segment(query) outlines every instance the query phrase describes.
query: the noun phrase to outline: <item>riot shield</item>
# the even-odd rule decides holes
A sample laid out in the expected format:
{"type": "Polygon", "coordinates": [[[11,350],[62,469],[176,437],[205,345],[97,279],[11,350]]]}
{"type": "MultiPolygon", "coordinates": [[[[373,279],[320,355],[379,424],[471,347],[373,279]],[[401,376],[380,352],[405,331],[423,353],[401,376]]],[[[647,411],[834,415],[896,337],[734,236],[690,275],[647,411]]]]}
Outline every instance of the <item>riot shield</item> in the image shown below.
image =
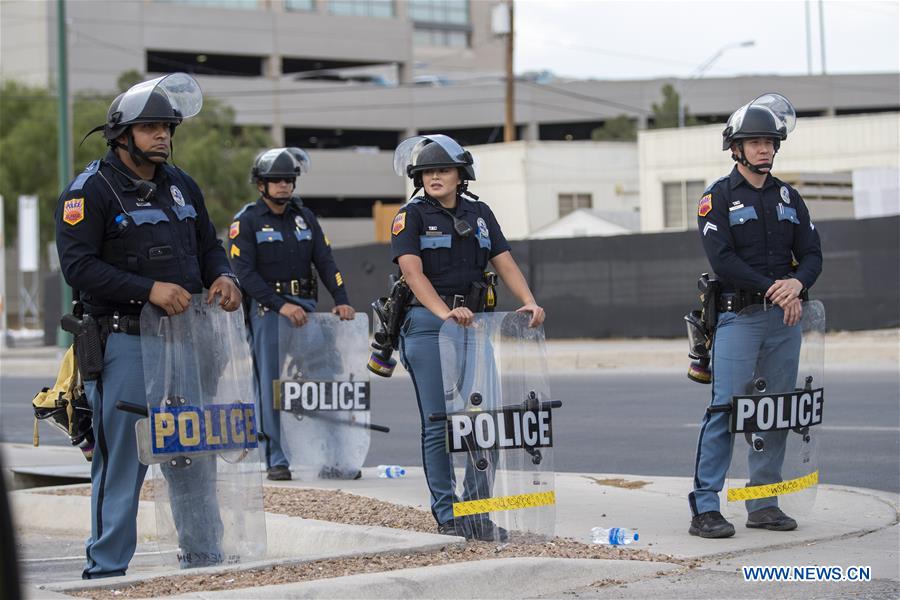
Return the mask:
{"type": "MultiPolygon", "coordinates": [[[[771,506],[777,506],[790,516],[807,515],[814,505],[819,477],[818,452],[824,404],[824,348],[825,312],[821,301],[803,302],[803,314],[799,326],[793,328],[779,327],[770,331],[751,376],[744,384],[744,392],[733,395],[729,417],[733,441],[732,459],[726,483],[726,514],[739,518],[746,502],[746,511],[750,512],[771,506]]],[[[754,305],[740,314],[749,316],[757,315],[771,306],[754,305]]],[[[779,310],[775,318],[782,318],[779,310]]]]}
{"type": "Polygon", "coordinates": [[[186,311],[170,317],[159,307],[147,304],[141,312],[141,340],[143,368],[149,417],[137,423],[139,454],[143,463],[152,465],[147,478],[155,498],[158,535],[163,555],[175,555],[181,567],[189,568],[264,558],[266,550],[266,534],[250,355],[241,311],[226,312],[217,304],[207,305],[204,296],[195,295],[186,311]]]}
{"type": "Polygon", "coordinates": [[[292,467],[303,478],[353,479],[358,477],[370,446],[370,382],[366,365],[368,357],[368,316],[358,312],[353,320],[345,321],[330,313],[310,313],[308,322],[303,327],[295,327],[285,318],[279,319],[279,379],[272,383],[275,409],[280,411],[280,420],[282,447],[292,467]]]}
{"type": "Polygon", "coordinates": [[[453,513],[456,524],[471,537],[499,542],[533,541],[554,536],[555,523],[555,479],[553,456],[552,409],[562,405],[551,398],[548,382],[543,327],[528,328],[530,315],[514,313],[480,313],[471,327],[462,327],[452,320],[446,321],[439,334],[439,341],[446,413],[428,416],[432,420],[446,419],[446,442],[452,469],[454,494],[453,513]]]}

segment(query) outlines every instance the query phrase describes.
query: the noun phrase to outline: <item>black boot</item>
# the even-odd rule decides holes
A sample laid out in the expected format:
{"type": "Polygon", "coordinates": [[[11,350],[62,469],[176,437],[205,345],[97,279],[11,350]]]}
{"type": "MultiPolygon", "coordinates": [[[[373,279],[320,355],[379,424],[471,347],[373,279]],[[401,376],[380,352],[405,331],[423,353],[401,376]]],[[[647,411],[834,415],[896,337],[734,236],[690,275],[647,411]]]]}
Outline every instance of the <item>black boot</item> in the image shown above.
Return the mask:
{"type": "Polygon", "coordinates": [[[794,519],[788,516],[776,506],[771,506],[749,513],[746,525],[749,528],[761,528],[776,531],[790,531],[796,529],[798,525],[794,519]]]}
{"type": "Polygon", "coordinates": [[[693,517],[689,530],[690,535],[699,536],[705,538],[724,538],[733,536],[735,532],[734,526],[723,517],[719,511],[709,511],[697,515],[693,517]]]}

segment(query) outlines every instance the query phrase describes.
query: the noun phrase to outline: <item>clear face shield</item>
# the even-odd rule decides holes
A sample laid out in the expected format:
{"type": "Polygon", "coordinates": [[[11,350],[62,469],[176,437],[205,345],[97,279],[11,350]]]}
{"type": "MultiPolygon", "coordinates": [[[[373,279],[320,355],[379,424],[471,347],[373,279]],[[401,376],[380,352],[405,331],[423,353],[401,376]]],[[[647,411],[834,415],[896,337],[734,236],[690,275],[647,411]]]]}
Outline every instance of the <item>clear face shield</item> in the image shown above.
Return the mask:
{"type": "Polygon", "coordinates": [[[281,173],[281,165],[274,169],[273,166],[279,158],[286,154],[295,167],[299,167],[299,174],[308,173],[311,162],[309,156],[304,150],[294,147],[287,148],[282,147],[280,148],[275,148],[265,151],[256,161],[257,171],[260,177],[266,177],[271,173],[273,176],[278,175],[283,175],[287,176],[287,173],[281,173]]]}
{"type": "Polygon", "coordinates": [[[443,134],[435,134],[431,135],[415,136],[402,141],[394,152],[394,171],[398,176],[409,177],[408,167],[413,166],[418,155],[429,143],[436,143],[446,152],[449,157],[463,166],[472,163],[472,156],[453,139],[443,134]]]}
{"type": "Polygon", "coordinates": [[[128,90],[122,98],[118,107],[119,117],[119,123],[128,123],[133,121],[141,115],[154,92],[159,92],[166,96],[173,108],[178,112],[182,119],[190,118],[198,114],[202,107],[202,92],[198,83],[193,77],[184,73],[175,73],[137,84],[128,90]]]}
{"type": "Polygon", "coordinates": [[[763,108],[771,113],[774,118],[778,128],[785,136],[793,131],[796,124],[796,112],[793,106],[787,98],[777,93],[767,93],[759,97],[735,111],[729,118],[727,125],[735,133],[741,132],[745,117],[751,107],[763,108]]]}

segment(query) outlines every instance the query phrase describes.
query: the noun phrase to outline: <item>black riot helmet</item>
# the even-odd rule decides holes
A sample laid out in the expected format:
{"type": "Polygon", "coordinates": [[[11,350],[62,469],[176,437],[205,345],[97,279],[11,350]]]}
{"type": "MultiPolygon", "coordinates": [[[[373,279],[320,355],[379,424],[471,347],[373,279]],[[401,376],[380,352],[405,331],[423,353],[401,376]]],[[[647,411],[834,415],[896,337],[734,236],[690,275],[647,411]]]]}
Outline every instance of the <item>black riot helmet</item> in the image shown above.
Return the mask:
{"type": "Polygon", "coordinates": [[[760,173],[763,168],[771,168],[772,164],[762,165],[751,165],[744,156],[742,140],[754,138],[768,138],[773,140],[776,154],[780,148],[780,144],[794,128],[796,123],[796,113],[794,107],[786,97],[776,93],[767,93],[740,108],[730,116],[723,132],[723,150],[729,150],[736,142],[740,150],[740,154],[732,153],[732,158],[755,172],[760,173]]]}
{"type": "Polygon", "coordinates": [[[278,204],[284,204],[289,200],[285,198],[274,198],[269,193],[269,184],[270,180],[290,179],[295,187],[297,177],[309,171],[310,161],[309,155],[302,149],[294,147],[281,147],[267,150],[257,156],[251,169],[250,178],[252,182],[263,183],[263,197],[278,204]]]}
{"type": "Polygon", "coordinates": [[[167,159],[169,155],[153,152],[145,153],[136,147],[129,126],[140,123],[168,123],[173,136],[176,127],[186,118],[192,117],[197,114],[202,106],[202,93],[198,84],[192,77],[184,73],[175,73],[137,84],[115,98],[108,109],[106,123],[91,130],[85,137],[102,130],[108,145],[112,147],[121,147],[129,152],[136,164],[155,156],[167,159]],[[124,134],[128,137],[128,145],[122,144],[116,140],[124,134]]]}
{"type": "MultiPolygon", "coordinates": [[[[450,137],[442,134],[432,134],[412,137],[402,141],[395,151],[394,156],[394,165],[395,173],[412,179],[417,192],[422,186],[422,178],[421,173],[426,170],[441,168],[457,168],[461,182],[458,193],[466,192],[467,182],[475,179],[474,159],[471,154],[450,137]]],[[[473,197],[478,198],[470,193],[473,197]]]]}

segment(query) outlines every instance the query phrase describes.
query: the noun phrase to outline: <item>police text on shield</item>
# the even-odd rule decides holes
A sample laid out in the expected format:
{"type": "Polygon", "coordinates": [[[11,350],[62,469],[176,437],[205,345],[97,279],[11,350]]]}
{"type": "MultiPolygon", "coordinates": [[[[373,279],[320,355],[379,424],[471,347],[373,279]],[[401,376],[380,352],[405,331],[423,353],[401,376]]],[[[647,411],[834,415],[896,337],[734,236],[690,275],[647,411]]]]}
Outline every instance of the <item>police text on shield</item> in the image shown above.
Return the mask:
{"type": "Polygon", "coordinates": [[[447,437],[450,452],[466,452],[478,450],[552,447],[552,422],[550,410],[531,411],[517,408],[494,411],[452,413],[447,416],[447,437]]]}
{"type": "Polygon", "coordinates": [[[821,424],[824,398],[823,388],[812,390],[803,390],[788,394],[755,395],[751,396],[735,396],[732,401],[731,428],[732,432],[754,432],[801,428],[821,424]]]}

